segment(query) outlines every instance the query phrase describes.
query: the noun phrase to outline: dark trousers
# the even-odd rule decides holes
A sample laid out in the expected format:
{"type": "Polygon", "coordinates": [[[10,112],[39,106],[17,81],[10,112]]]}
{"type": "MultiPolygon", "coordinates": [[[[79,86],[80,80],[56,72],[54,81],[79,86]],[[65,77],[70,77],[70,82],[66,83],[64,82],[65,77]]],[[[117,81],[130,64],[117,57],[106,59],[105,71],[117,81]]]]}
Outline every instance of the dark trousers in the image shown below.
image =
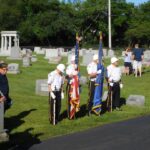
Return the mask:
{"type": "MultiPolygon", "coordinates": [[[[55,101],[55,118],[56,124],[59,120],[59,118],[61,107],[61,91],[53,91],[54,95],[56,96],[55,101]]],[[[53,110],[54,112],[53,107],[54,103],[54,99],[51,98],[51,120],[52,122],[53,114],[53,110]]]]}
{"type": "Polygon", "coordinates": [[[120,107],[120,84],[118,83],[114,83],[113,87],[112,88],[113,95],[112,96],[112,101],[113,105],[112,103],[113,108],[120,107]]]}
{"type": "Polygon", "coordinates": [[[90,81],[89,84],[89,94],[88,107],[88,111],[91,111],[92,109],[94,96],[95,88],[95,81],[90,81]]]}

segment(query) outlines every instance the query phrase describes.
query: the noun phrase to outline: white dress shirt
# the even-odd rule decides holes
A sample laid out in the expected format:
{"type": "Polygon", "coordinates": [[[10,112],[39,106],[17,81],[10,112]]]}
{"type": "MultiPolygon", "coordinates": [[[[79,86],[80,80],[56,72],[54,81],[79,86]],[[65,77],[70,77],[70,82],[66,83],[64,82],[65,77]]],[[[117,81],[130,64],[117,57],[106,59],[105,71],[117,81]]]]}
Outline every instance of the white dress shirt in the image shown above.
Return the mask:
{"type": "MultiPolygon", "coordinates": [[[[93,74],[97,73],[97,64],[95,62],[91,62],[87,67],[87,70],[88,74],[93,74]]],[[[92,81],[94,81],[96,80],[96,77],[94,78],[89,79],[92,81]]]]}
{"type": "Polygon", "coordinates": [[[66,72],[66,74],[70,76],[70,75],[74,75],[76,73],[74,72],[78,72],[76,71],[77,65],[75,64],[71,64],[67,67],[66,72]]]}
{"type": "Polygon", "coordinates": [[[109,65],[107,68],[107,72],[108,78],[110,82],[119,82],[121,79],[122,74],[121,71],[120,67],[116,67],[112,65],[109,65]]]}
{"type": "Polygon", "coordinates": [[[48,85],[52,85],[51,86],[52,91],[58,90],[57,91],[61,90],[61,87],[63,83],[64,85],[64,80],[63,76],[62,76],[59,74],[58,73],[56,70],[54,71],[52,71],[52,72],[48,74],[48,85]]]}

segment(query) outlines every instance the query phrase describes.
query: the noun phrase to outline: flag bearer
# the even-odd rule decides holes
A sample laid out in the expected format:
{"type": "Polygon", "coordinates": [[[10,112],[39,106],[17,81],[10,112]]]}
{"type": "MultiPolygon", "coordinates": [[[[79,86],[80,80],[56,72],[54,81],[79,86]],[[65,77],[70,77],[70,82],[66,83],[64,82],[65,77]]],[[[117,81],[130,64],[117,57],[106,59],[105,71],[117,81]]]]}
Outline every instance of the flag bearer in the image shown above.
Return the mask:
{"type": "Polygon", "coordinates": [[[50,95],[50,120],[52,124],[53,122],[54,126],[59,121],[59,117],[61,108],[61,102],[62,96],[61,98],[62,93],[62,90],[64,82],[64,75],[63,75],[65,70],[65,66],[64,64],[60,64],[55,68],[57,69],[48,74],[48,88],[50,95]]]}
{"type": "Polygon", "coordinates": [[[111,60],[111,66],[110,64],[107,68],[108,81],[109,85],[111,88],[110,87],[111,92],[112,104],[112,109],[118,110],[122,110],[120,108],[120,88],[122,88],[121,77],[122,75],[121,70],[118,65],[119,65],[118,60],[116,57],[112,57],[111,60]]]}

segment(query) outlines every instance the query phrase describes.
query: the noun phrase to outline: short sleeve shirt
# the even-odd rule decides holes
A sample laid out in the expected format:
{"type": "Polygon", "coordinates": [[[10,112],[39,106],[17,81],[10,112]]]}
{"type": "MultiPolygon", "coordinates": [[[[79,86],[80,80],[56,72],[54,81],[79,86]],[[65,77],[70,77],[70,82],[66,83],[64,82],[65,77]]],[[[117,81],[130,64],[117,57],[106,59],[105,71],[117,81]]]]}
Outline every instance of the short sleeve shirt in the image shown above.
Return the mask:
{"type": "Polygon", "coordinates": [[[135,48],[134,47],[133,52],[134,57],[135,55],[134,60],[138,61],[142,61],[143,49],[139,48],[135,48]]]}

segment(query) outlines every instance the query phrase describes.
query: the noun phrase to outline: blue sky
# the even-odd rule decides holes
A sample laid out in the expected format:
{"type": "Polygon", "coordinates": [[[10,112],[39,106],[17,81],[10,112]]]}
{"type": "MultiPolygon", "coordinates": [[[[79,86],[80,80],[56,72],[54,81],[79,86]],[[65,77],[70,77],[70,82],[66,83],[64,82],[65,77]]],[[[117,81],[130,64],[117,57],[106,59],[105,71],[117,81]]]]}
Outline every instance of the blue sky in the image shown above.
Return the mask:
{"type": "Polygon", "coordinates": [[[139,5],[139,4],[149,1],[147,0],[125,0],[128,2],[132,2],[136,4],[134,5],[139,5]]]}

